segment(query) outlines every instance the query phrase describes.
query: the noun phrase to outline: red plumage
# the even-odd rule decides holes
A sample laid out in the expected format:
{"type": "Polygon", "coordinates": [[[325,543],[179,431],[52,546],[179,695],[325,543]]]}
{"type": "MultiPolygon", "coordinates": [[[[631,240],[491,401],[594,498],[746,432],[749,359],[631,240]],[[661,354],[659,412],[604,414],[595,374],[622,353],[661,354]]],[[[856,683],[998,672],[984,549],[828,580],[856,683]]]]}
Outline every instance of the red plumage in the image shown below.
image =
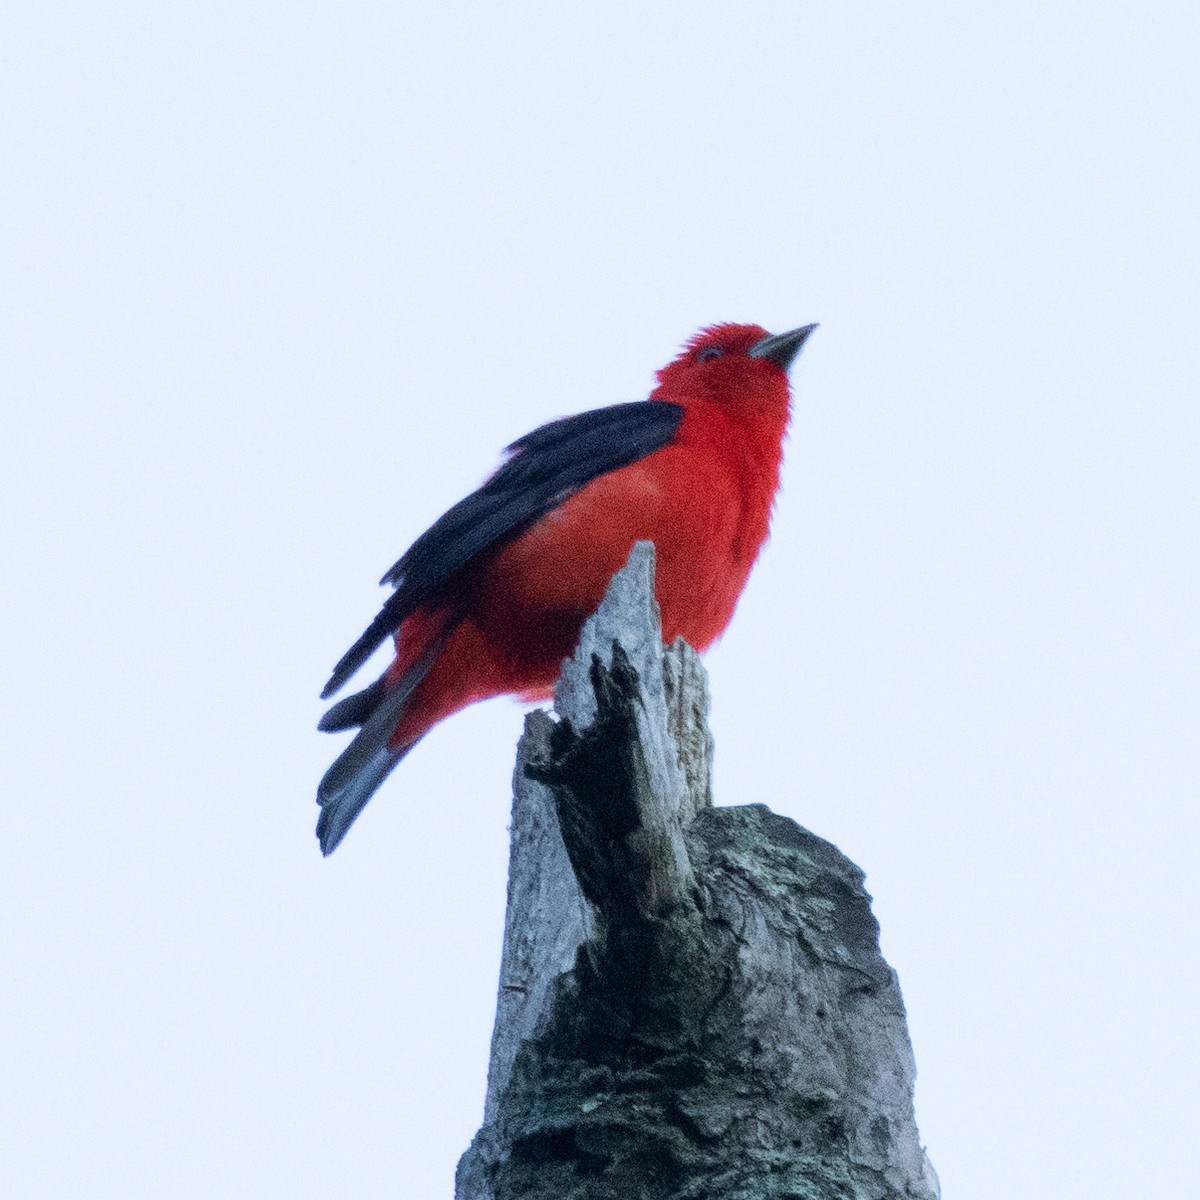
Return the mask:
{"type": "Polygon", "coordinates": [[[323,728],[364,727],[322,782],[320,835],[323,852],[330,853],[388,771],[433,725],[472,702],[505,693],[536,699],[548,695],[565,657],[573,651],[582,623],[597,608],[609,582],[638,540],[653,540],[657,555],[656,588],[666,642],[679,635],[702,651],[725,630],[768,530],[791,407],[786,369],[814,326],[771,337],[760,326],[724,324],[700,331],[659,375],[649,401],[569,418],[515,442],[511,461],[421,538],[384,580],[397,583],[397,593],[335,673],[325,694],[336,688],[390,631],[396,639],[396,659],[377,684],[329,710],[323,728]]]}

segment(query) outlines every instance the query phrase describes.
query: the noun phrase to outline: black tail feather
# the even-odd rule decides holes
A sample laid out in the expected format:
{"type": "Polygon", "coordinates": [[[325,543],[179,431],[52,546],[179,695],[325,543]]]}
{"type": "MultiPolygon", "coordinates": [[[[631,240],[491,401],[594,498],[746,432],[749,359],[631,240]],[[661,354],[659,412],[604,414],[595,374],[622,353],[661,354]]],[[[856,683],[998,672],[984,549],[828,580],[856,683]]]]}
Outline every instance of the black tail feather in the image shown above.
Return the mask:
{"type": "Polygon", "coordinates": [[[338,662],[321,693],[321,699],[327,699],[341,688],[345,683],[387,639],[399,626],[409,610],[399,602],[401,598],[397,595],[392,595],[364,632],[338,662]]]}
{"type": "Polygon", "coordinates": [[[324,855],[332,853],[362,810],[390,772],[420,738],[400,747],[392,747],[390,743],[411,697],[443,646],[449,630],[444,630],[390,691],[384,685],[384,677],[360,693],[334,705],[322,720],[321,728],[346,728],[358,723],[359,717],[363,718],[360,732],[332,764],[318,786],[317,799],[321,809],[316,832],[324,855]]]}
{"type": "Polygon", "coordinates": [[[386,696],[385,677],[381,676],[367,688],[336,703],[324,714],[318,724],[318,730],[325,732],[335,732],[364,725],[386,696]]]}

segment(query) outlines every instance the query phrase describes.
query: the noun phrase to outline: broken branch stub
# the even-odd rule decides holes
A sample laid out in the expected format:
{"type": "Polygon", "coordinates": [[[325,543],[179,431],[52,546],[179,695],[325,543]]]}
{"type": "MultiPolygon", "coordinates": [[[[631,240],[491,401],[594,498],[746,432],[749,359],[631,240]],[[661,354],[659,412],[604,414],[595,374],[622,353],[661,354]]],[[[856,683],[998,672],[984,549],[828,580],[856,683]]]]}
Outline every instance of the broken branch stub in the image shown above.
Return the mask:
{"type": "Polygon", "coordinates": [[[918,1141],[912,1103],[914,1069],[897,979],[882,957],[862,873],[830,844],[760,805],[713,809],[705,672],[685,642],[663,648],[653,589],[653,546],[641,543],[586,628],[556,690],[557,724],[541,712],[528,716],[515,777],[508,911],[484,1125],[458,1166],[457,1200],[733,1200],[934,1200],[938,1185],[918,1141]]]}

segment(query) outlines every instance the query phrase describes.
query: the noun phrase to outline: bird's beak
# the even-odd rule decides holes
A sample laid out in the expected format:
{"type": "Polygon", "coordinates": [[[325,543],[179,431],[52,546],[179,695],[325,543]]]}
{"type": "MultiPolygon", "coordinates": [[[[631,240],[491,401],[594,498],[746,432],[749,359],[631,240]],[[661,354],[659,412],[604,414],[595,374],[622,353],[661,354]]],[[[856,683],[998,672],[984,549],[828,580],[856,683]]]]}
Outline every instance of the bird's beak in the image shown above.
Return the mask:
{"type": "Polygon", "coordinates": [[[752,346],[748,352],[750,356],[768,359],[786,371],[800,351],[808,337],[819,326],[814,323],[777,335],[769,335],[761,339],[752,346]]]}

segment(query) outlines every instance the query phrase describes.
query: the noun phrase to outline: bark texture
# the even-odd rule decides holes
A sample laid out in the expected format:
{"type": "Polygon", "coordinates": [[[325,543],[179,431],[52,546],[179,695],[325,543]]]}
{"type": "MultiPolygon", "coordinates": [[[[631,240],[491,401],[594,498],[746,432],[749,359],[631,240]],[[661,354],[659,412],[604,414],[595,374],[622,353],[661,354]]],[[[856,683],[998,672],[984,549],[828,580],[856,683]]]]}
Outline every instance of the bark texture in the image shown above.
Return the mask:
{"type": "Polygon", "coordinates": [[[653,546],[641,542],[586,630],[555,691],[556,721],[543,711],[529,715],[517,759],[505,941],[483,1127],[458,1165],[456,1200],[937,1200],[937,1180],[919,1143],[912,1098],[915,1071],[897,978],[882,958],[862,872],[830,844],[761,805],[712,808],[706,679],[695,653],[682,640],[664,650],[653,593],[653,546]]]}

